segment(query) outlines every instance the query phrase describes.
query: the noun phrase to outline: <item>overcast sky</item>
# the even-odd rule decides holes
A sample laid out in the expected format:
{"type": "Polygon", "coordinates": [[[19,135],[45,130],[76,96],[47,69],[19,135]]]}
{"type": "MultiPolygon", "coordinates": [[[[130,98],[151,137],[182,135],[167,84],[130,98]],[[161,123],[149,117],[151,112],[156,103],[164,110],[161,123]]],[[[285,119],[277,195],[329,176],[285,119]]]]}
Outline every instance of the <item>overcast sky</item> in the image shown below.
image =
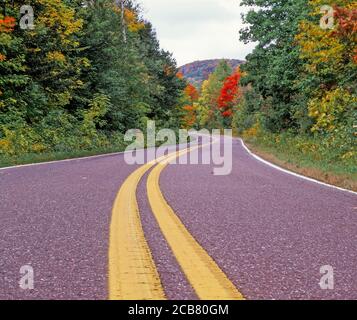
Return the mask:
{"type": "Polygon", "coordinates": [[[242,26],[241,14],[247,9],[240,7],[240,0],[138,0],[141,4],[144,10],[144,17],[151,21],[158,35],[162,48],[173,53],[174,57],[177,61],[179,66],[197,60],[220,58],[244,59],[249,52],[254,48],[254,44],[245,45],[239,41],[239,30],[242,26]]]}

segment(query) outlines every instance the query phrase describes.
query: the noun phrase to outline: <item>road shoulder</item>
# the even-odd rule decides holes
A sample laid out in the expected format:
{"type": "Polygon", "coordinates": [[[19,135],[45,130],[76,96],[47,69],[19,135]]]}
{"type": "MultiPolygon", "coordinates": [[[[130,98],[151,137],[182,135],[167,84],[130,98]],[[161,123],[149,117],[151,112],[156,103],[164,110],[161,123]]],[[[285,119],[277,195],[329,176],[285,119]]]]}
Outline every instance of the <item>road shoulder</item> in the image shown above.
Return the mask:
{"type": "Polygon", "coordinates": [[[326,172],[319,169],[306,166],[301,166],[291,161],[283,160],[276,155],[275,155],[273,151],[268,151],[261,147],[245,139],[241,139],[248,152],[260,159],[289,172],[298,175],[302,178],[310,179],[316,181],[314,182],[325,184],[329,186],[344,190],[345,191],[356,193],[357,191],[357,181],[351,176],[343,174],[337,174],[330,172],[326,172]]]}

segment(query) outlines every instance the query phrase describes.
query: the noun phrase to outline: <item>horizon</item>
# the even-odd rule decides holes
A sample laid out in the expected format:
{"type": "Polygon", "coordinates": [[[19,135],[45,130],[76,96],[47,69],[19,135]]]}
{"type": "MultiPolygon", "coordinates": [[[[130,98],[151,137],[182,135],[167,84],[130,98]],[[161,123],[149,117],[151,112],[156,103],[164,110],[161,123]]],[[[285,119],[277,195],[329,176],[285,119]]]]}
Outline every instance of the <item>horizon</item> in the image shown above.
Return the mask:
{"type": "Polygon", "coordinates": [[[240,6],[241,1],[233,0],[197,0],[193,3],[188,0],[172,0],[169,4],[164,0],[140,0],[139,2],[143,9],[144,18],[151,22],[159,40],[161,48],[172,53],[179,67],[192,62],[216,59],[231,59],[246,60],[246,56],[251,53],[255,46],[253,43],[245,44],[239,40],[239,31],[244,25],[240,15],[248,11],[248,8],[240,6]],[[184,22],[184,25],[176,24],[171,23],[175,21],[184,22]]]}
{"type": "Polygon", "coordinates": [[[189,62],[183,65],[179,65],[178,68],[181,68],[187,65],[201,62],[212,61],[219,60],[219,61],[223,60],[230,61],[234,60],[242,62],[244,62],[247,60],[243,59],[227,58],[214,58],[210,59],[205,59],[195,60],[191,62],[189,62]]]}

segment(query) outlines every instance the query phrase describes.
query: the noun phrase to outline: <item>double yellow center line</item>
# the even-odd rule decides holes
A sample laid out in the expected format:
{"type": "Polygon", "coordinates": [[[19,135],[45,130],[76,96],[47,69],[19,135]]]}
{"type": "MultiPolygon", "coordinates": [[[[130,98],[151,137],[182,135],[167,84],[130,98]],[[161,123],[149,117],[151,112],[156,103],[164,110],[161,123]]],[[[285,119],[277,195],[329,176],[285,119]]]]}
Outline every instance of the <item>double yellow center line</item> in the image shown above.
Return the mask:
{"type": "Polygon", "coordinates": [[[162,284],[143,231],[136,196],[137,187],[141,179],[150,169],[154,167],[147,180],[147,193],[152,211],[162,232],[181,268],[199,298],[205,300],[221,300],[242,299],[244,298],[215,262],[192,236],[166,201],[160,189],[159,182],[160,175],[169,162],[200,147],[196,146],[164,156],[141,167],[132,173],[123,184],[118,194],[114,204],[110,229],[109,262],[109,300],[161,300],[166,298],[162,284]]]}

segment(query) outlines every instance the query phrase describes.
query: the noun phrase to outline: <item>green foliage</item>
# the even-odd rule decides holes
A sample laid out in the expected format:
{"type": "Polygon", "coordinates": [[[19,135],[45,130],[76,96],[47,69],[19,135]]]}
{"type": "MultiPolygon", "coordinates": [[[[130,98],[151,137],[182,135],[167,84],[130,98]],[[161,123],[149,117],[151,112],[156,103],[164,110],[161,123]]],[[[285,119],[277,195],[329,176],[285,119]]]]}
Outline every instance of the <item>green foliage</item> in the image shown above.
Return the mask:
{"type": "Polygon", "coordinates": [[[235,114],[233,122],[239,133],[241,133],[246,130],[252,127],[257,123],[259,118],[261,118],[260,110],[262,110],[263,104],[264,102],[261,96],[253,89],[251,89],[245,93],[244,100],[245,101],[241,102],[235,114]]]}
{"type": "Polygon", "coordinates": [[[226,60],[221,60],[214,72],[209,76],[208,80],[204,81],[202,85],[200,97],[198,101],[198,109],[199,111],[198,120],[201,126],[208,129],[220,128],[224,126],[223,121],[224,120],[219,109],[218,100],[219,99],[224,82],[227,77],[232,74],[232,69],[226,60]]]}
{"type": "Polygon", "coordinates": [[[262,150],[276,155],[282,160],[299,165],[300,167],[321,169],[325,172],[332,172],[338,174],[346,174],[350,176],[357,174],[357,169],[355,163],[355,159],[351,153],[351,146],[348,141],[345,141],[344,137],[339,135],[322,140],[320,137],[301,134],[297,135],[292,132],[287,131],[283,133],[276,134],[262,130],[259,126],[255,126],[244,133],[246,140],[257,146],[262,150]]]}
{"type": "Polygon", "coordinates": [[[279,144],[289,152],[294,148],[298,154],[308,154],[312,159],[329,163],[337,162],[351,166],[357,157],[355,121],[357,116],[357,99],[356,92],[357,84],[356,33],[354,27],[353,17],[357,9],[357,2],[349,0],[330,1],[318,0],[298,0],[276,1],[244,0],[241,5],[256,6],[244,17],[249,26],[241,31],[241,39],[247,42],[253,41],[257,42],[257,47],[247,58],[247,63],[241,67],[246,74],[241,83],[246,86],[243,100],[234,117],[235,124],[239,131],[249,137],[258,139],[262,145],[279,144]],[[335,28],[326,30],[320,27],[319,21],[323,15],[320,11],[322,5],[335,5],[335,28]]]}
{"type": "MultiPolygon", "coordinates": [[[[133,1],[126,1],[124,25],[121,16],[120,8],[111,0],[89,1],[85,7],[82,1],[50,0],[28,1],[36,13],[34,30],[22,30],[15,24],[0,29],[0,157],[19,157],[25,154],[61,152],[75,152],[79,150],[107,149],[111,145],[123,147],[123,135],[127,129],[137,128],[144,129],[148,120],[158,120],[160,125],[179,127],[180,96],[186,82],[176,77],[177,70],[175,62],[170,54],[161,50],[151,25],[142,19],[139,6],[133,1]],[[122,36],[124,27],[126,32],[126,39],[122,36]]],[[[14,5],[6,12],[16,22],[22,1],[13,1],[14,5]]]]}
{"type": "Polygon", "coordinates": [[[242,65],[242,71],[248,73],[242,84],[251,84],[256,92],[259,93],[264,101],[264,106],[263,110],[265,126],[272,132],[276,132],[296,126],[297,124],[293,115],[299,100],[299,93],[296,83],[303,66],[303,61],[299,58],[300,52],[295,43],[295,36],[298,31],[299,23],[307,14],[308,9],[307,4],[307,0],[267,1],[253,0],[244,0],[241,5],[252,6],[256,6],[257,9],[252,10],[246,15],[244,20],[249,26],[241,31],[241,40],[248,42],[252,41],[257,42],[257,46],[253,53],[248,55],[246,64],[242,65]]]}

